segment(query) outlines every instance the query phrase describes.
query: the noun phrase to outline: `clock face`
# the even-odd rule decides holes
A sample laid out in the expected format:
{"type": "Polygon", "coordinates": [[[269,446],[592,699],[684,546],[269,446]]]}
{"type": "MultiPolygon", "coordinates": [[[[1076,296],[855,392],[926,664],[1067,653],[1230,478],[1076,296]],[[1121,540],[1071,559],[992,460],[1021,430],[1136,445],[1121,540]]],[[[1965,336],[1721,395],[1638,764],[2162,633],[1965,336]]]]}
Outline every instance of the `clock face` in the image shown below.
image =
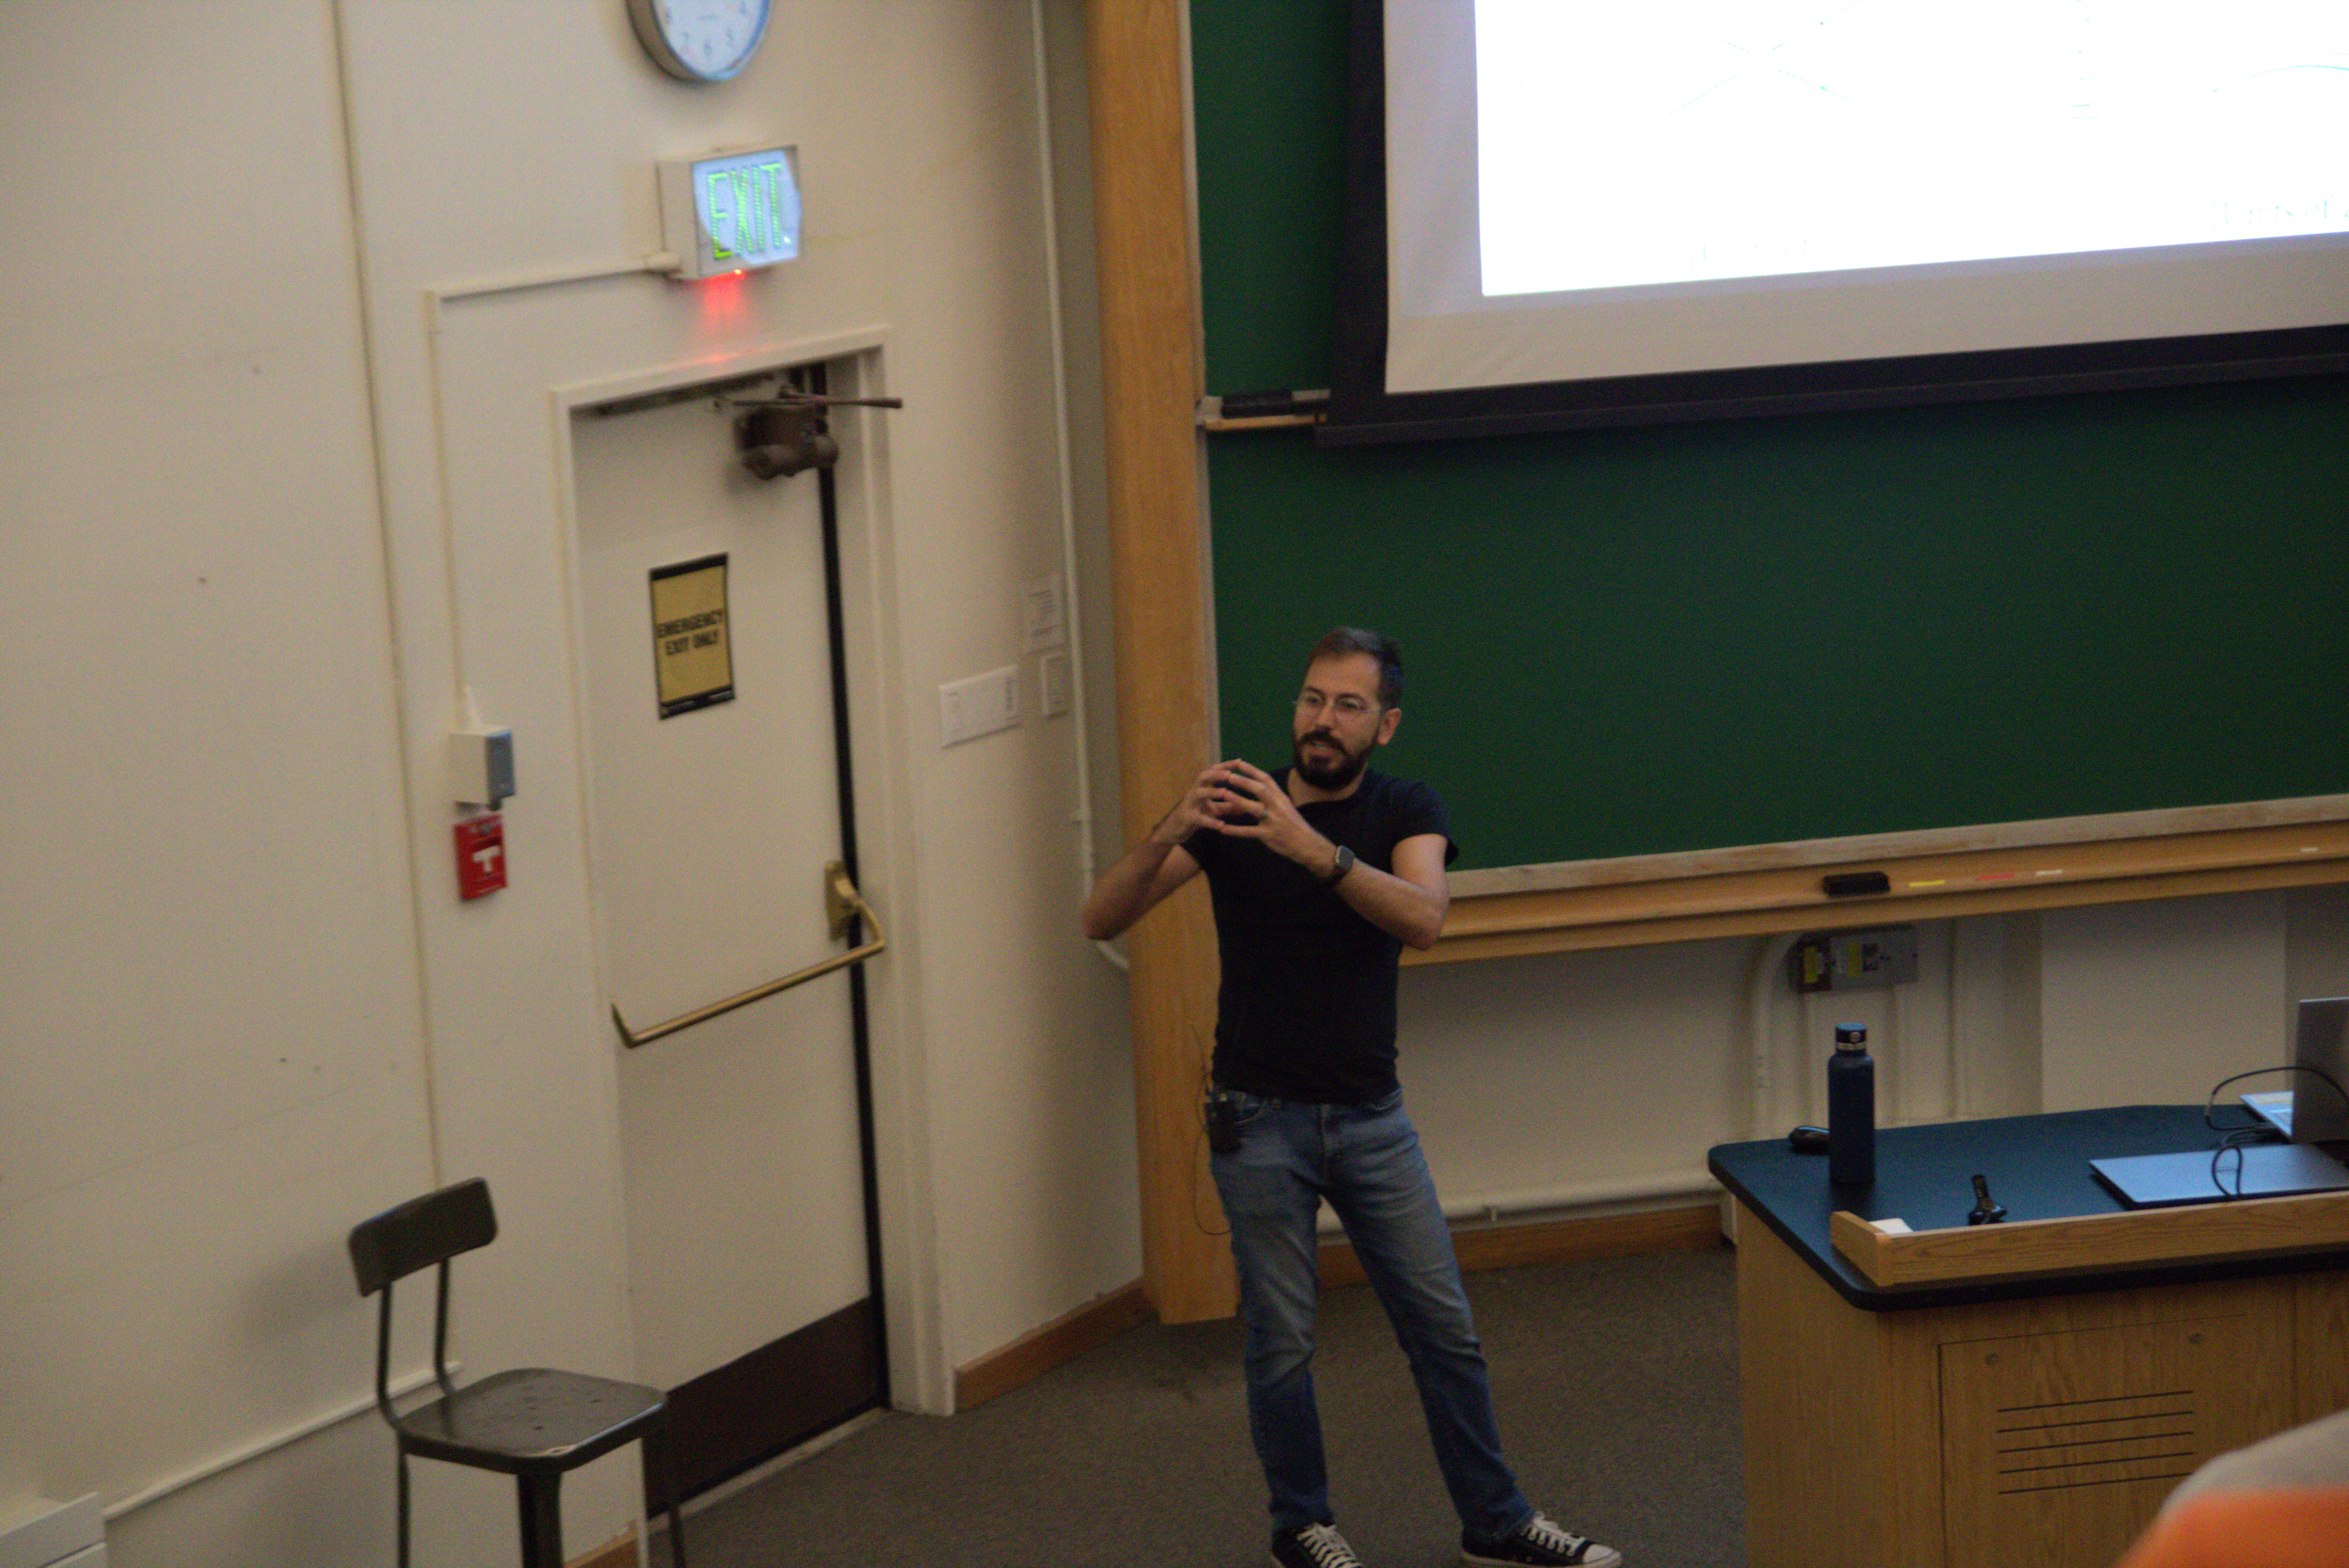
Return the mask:
{"type": "Polygon", "coordinates": [[[629,9],[639,37],[655,62],[670,74],[689,81],[707,82],[730,78],[745,67],[757,50],[769,17],[770,0],[629,0],[629,9]]]}

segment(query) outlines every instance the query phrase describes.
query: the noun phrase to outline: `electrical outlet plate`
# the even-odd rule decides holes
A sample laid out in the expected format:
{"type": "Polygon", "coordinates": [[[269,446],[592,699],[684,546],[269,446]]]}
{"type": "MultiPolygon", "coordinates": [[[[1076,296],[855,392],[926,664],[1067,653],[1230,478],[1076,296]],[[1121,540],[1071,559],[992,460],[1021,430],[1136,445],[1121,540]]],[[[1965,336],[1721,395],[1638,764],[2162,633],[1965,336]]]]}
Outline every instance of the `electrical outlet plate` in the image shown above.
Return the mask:
{"type": "Polygon", "coordinates": [[[1039,704],[1041,715],[1047,717],[1057,717],[1069,711],[1071,705],[1070,680],[1070,663],[1066,652],[1050,652],[1040,655],[1037,661],[1039,704]]]}
{"type": "Polygon", "coordinates": [[[1915,929],[1912,925],[1806,934],[1795,943],[1788,956],[1789,977],[1795,991],[1814,993],[1889,987],[1916,981],[1919,972],[1915,929]]]}

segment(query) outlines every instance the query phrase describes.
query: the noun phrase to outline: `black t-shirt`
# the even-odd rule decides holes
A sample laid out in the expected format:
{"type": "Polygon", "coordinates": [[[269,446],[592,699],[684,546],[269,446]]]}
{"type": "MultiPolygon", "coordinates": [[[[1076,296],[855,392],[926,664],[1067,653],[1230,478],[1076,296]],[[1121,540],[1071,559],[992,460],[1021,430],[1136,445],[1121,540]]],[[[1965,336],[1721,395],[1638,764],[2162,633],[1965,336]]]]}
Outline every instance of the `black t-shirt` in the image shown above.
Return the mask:
{"type": "MultiPolygon", "coordinates": [[[[1208,877],[1222,966],[1214,1069],[1219,1084],[1247,1092],[1313,1103],[1365,1103],[1396,1088],[1396,995],[1400,941],[1362,917],[1310,872],[1254,841],[1201,829],[1183,844],[1208,877]]],[[[1395,844],[1429,832],[1444,836],[1446,864],[1456,855],[1444,807],[1428,786],[1365,770],[1359,788],[1344,799],[1300,805],[1303,820],[1334,843],[1351,846],[1361,864],[1391,872],[1395,844]]],[[[1274,775],[1285,789],[1288,769],[1274,775]]]]}

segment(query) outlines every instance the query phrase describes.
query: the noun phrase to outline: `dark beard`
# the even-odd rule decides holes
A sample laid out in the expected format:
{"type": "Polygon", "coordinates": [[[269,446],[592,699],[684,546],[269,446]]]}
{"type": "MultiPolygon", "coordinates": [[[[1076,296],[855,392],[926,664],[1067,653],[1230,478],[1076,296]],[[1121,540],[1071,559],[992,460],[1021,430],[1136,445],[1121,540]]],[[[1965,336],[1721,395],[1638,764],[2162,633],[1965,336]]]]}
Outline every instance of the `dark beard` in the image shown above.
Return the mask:
{"type": "Polygon", "coordinates": [[[1341,754],[1340,761],[1326,766],[1319,766],[1309,761],[1304,753],[1302,740],[1293,743],[1292,758],[1297,774],[1308,784],[1318,789],[1332,792],[1341,791],[1352,785],[1365,769],[1370,754],[1369,748],[1359,753],[1346,752],[1342,746],[1331,739],[1341,754]]]}

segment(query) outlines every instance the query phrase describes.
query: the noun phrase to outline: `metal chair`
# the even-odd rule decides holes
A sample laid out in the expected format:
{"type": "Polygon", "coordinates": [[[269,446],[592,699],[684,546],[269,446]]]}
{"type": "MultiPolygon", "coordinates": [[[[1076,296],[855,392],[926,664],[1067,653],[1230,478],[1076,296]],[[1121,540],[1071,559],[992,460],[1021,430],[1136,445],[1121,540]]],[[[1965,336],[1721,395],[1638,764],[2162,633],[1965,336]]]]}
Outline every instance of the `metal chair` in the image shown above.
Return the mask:
{"type": "MultiPolygon", "coordinates": [[[[447,1367],[450,1258],[494,1241],[498,1228],[485,1181],[478,1177],[409,1201],[353,1228],[348,1244],[361,1295],[381,1294],[376,1371],[377,1404],[398,1439],[398,1563],[406,1568],[409,1559],[409,1456],[414,1455],[512,1475],[517,1480],[523,1568],[563,1568],[559,1498],[562,1475],[660,1428],[667,1418],[665,1396],[656,1388],[576,1373],[536,1368],[501,1372],[458,1387],[447,1367]],[[396,1408],[388,1389],[394,1282],[436,1264],[439,1273],[433,1359],[440,1396],[404,1412],[396,1408]]],[[[667,1510],[672,1563],[686,1568],[684,1534],[671,1484],[667,1510]]]]}

